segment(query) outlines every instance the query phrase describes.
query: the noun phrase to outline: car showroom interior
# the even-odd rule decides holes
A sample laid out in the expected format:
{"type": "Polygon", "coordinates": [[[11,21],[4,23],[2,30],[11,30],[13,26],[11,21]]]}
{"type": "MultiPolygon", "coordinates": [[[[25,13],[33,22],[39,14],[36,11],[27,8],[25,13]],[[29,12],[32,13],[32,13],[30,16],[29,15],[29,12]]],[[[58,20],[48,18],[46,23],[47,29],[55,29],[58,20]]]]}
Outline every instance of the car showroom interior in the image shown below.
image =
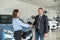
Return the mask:
{"type": "MultiPolygon", "coordinates": [[[[31,23],[32,25],[35,19],[36,15],[38,15],[38,8],[41,8],[39,7],[43,8],[43,10],[44,14],[48,17],[48,21],[49,25],[48,23],[49,29],[49,31],[47,37],[44,37],[44,40],[60,40],[60,0],[0,0],[0,40],[15,40],[14,35],[14,31],[13,27],[12,23],[13,25],[12,20],[12,13],[14,9],[18,9],[20,11],[20,15],[19,18],[22,22],[30,25],[31,23]]],[[[35,40],[35,27],[29,28],[30,27],[26,28],[23,28],[22,32],[23,30],[22,34],[25,33],[23,36],[25,37],[21,38],[21,40],[29,40],[27,39],[34,40],[35,40]],[[23,39],[23,38],[24,38],[25,39],[23,39]]],[[[37,39],[40,40],[40,39],[41,38],[37,39]]]]}

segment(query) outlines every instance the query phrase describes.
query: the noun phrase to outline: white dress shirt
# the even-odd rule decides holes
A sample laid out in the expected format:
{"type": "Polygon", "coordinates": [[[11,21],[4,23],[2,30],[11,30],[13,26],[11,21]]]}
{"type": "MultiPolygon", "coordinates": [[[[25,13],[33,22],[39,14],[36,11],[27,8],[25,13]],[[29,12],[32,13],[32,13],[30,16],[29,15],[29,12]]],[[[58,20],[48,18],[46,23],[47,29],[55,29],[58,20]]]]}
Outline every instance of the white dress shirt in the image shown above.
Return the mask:
{"type": "Polygon", "coordinates": [[[24,28],[22,27],[29,27],[29,25],[24,23],[23,22],[18,19],[20,18],[13,18],[12,23],[13,21],[12,25],[13,24],[14,31],[21,30],[24,28]]]}
{"type": "Polygon", "coordinates": [[[43,16],[43,12],[40,16],[42,17],[43,16]]]}

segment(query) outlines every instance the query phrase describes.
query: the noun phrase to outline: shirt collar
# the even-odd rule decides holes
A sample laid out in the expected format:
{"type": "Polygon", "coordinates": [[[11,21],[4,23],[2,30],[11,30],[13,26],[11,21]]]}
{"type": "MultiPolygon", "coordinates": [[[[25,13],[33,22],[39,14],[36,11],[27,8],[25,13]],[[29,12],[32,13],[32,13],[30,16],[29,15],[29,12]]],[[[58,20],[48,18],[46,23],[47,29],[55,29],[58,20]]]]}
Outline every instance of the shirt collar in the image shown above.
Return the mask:
{"type": "Polygon", "coordinates": [[[44,15],[42,14],[40,15],[38,15],[42,17],[44,15]]]}

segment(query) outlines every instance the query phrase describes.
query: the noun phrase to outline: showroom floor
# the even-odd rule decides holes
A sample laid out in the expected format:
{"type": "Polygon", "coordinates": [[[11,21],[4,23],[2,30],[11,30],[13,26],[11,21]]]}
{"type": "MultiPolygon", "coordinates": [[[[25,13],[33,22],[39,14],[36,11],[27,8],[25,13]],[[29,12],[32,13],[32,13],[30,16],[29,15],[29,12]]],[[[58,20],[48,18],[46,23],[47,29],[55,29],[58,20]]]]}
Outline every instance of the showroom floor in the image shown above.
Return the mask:
{"type": "Polygon", "coordinates": [[[48,37],[44,39],[49,40],[60,40],[60,28],[59,28],[55,30],[52,30],[52,32],[48,34],[51,34],[49,35],[48,36],[48,37]]]}
{"type": "MultiPolygon", "coordinates": [[[[60,28],[59,28],[55,30],[50,31],[52,32],[50,33],[49,31],[48,36],[49,37],[45,37],[45,40],[60,40],[60,28]]],[[[34,40],[35,35],[34,32],[35,33],[33,29],[33,34],[34,34],[33,40],[34,40]]]]}

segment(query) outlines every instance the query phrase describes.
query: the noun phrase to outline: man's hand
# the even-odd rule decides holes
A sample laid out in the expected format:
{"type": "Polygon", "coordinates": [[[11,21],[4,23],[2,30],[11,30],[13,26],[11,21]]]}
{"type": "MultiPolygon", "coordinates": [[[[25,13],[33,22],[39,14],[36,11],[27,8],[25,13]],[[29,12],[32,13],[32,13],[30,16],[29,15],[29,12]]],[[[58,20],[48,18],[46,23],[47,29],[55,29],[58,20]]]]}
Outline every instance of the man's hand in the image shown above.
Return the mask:
{"type": "Polygon", "coordinates": [[[46,33],[45,32],[44,37],[47,37],[48,34],[46,33]]]}
{"type": "Polygon", "coordinates": [[[30,25],[30,27],[31,29],[33,25],[30,25]]]}

